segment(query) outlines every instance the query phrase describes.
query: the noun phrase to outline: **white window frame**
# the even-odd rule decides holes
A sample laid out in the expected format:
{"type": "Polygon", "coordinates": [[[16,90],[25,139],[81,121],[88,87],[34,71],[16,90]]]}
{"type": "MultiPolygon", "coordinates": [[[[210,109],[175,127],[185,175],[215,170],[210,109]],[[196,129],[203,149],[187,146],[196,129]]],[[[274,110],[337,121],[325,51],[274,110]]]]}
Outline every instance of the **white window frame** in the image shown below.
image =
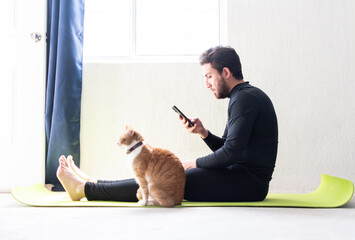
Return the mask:
{"type": "MultiPolygon", "coordinates": [[[[131,31],[130,36],[131,41],[130,52],[129,56],[90,56],[84,57],[83,62],[86,63],[111,63],[120,62],[124,63],[137,62],[198,62],[198,56],[185,55],[175,56],[140,56],[136,55],[136,0],[132,0],[131,11],[131,16],[130,27],[131,31]]],[[[226,45],[228,41],[227,36],[227,0],[219,0],[219,45],[226,45]]]]}

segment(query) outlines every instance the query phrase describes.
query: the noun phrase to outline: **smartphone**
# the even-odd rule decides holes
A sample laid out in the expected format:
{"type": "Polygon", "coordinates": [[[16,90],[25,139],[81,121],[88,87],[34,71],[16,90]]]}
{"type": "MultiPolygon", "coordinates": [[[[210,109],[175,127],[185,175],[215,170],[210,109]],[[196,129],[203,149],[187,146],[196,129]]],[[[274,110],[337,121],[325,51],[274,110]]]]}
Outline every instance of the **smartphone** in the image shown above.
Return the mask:
{"type": "Polygon", "coordinates": [[[173,106],[172,109],[177,113],[184,119],[189,123],[189,127],[193,127],[194,125],[180,110],[175,106],[173,106]]]}

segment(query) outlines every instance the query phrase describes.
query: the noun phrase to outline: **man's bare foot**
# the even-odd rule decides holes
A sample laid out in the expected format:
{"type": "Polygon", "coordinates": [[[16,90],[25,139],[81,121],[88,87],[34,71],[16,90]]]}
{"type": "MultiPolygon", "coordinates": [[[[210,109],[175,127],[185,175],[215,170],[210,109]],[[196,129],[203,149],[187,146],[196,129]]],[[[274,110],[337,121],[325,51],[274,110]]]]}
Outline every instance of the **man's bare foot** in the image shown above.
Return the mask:
{"type": "Polygon", "coordinates": [[[57,170],[57,176],[59,180],[70,197],[73,201],[81,201],[79,200],[85,197],[84,189],[86,181],[85,181],[77,176],[69,166],[65,157],[66,156],[61,156],[59,159],[59,166],[57,170]]]}
{"type": "Polygon", "coordinates": [[[71,155],[69,155],[66,159],[69,166],[74,172],[75,174],[81,178],[86,181],[91,181],[89,182],[97,183],[97,179],[91,177],[86,174],[78,168],[75,164],[71,155]]]}

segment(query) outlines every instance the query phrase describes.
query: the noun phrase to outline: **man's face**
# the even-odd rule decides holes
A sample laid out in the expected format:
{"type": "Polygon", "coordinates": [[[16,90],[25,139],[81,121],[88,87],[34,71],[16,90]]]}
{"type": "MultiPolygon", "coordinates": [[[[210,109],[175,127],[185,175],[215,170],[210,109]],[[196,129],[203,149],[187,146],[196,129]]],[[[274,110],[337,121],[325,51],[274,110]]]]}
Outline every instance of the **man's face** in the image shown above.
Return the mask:
{"type": "Polygon", "coordinates": [[[212,67],[210,63],[206,64],[205,63],[202,67],[203,69],[203,73],[206,80],[206,87],[210,89],[214,94],[217,99],[222,99],[228,97],[229,93],[229,89],[226,82],[225,78],[215,69],[212,67]]]}

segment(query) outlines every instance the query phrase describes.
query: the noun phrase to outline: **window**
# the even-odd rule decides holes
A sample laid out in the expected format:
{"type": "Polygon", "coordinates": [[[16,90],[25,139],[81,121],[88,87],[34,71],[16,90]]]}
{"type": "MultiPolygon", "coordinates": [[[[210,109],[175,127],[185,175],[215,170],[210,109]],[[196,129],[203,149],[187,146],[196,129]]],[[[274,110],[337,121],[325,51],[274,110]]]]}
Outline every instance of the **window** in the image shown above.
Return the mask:
{"type": "Polygon", "coordinates": [[[131,14],[130,9],[131,7],[130,0],[86,0],[85,3],[84,38],[84,57],[103,56],[109,57],[118,56],[129,56],[130,54],[129,48],[131,40],[131,14]]]}
{"type": "Polygon", "coordinates": [[[84,56],[86,60],[92,58],[125,58],[123,59],[145,57],[180,56],[186,57],[191,56],[197,56],[203,51],[212,46],[223,44],[223,21],[221,21],[221,4],[222,0],[179,0],[173,1],[159,0],[86,0],[85,7],[84,52],[84,56]]]}

